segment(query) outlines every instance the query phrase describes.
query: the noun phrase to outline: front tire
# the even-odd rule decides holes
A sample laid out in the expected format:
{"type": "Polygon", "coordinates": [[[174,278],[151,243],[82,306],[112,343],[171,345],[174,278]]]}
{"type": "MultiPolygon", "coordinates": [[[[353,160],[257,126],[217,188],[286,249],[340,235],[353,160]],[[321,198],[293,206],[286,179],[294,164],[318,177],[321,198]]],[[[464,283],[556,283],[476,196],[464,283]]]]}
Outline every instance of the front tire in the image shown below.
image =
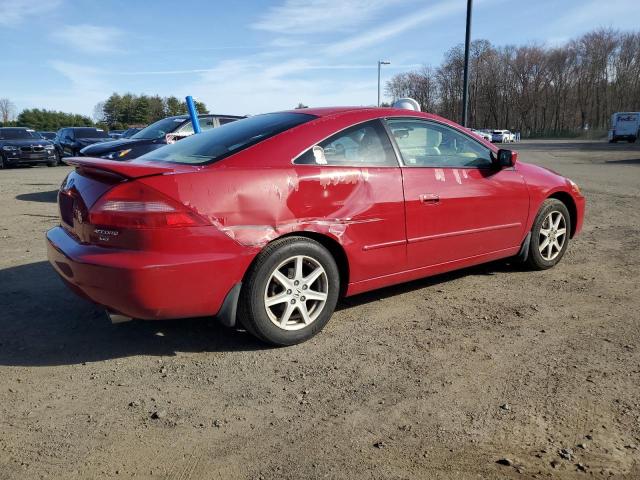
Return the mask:
{"type": "Polygon", "coordinates": [[[268,245],[256,258],[245,277],[239,300],[238,318],[250,333],[268,343],[281,346],[297,344],[309,339],[318,333],[328,322],[335,309],[340,289],[340,274],[334,258],[320,242],[304,237],[292,236],[277,240],[268,245]]]}
{"type": "Polygon", "coordinates": [[[529,267],[536,270],[542,270],[552,268],[562,259],[568,247],[571,224],[570,214],[566,206],[561,201],[552,198],[544,201],[535,219],[531,232],[531,237],[527,262],[529,267]]]}

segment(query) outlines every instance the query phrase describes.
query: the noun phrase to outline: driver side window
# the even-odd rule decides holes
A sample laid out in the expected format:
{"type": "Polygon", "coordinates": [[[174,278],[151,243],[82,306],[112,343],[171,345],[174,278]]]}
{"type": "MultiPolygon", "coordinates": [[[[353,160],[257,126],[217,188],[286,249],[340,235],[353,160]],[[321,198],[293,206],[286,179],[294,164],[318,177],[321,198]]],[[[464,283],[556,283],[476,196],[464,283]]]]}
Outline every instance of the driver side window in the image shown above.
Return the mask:
{"type": "Polygon", "coordinates": [[[387,122],[401,153],[405,166],[410,167],[465,167],[486,168],[491,167],[491,151],[470,137],[450,127],[431,122],[409,119],[392,119],[387,122]]]}

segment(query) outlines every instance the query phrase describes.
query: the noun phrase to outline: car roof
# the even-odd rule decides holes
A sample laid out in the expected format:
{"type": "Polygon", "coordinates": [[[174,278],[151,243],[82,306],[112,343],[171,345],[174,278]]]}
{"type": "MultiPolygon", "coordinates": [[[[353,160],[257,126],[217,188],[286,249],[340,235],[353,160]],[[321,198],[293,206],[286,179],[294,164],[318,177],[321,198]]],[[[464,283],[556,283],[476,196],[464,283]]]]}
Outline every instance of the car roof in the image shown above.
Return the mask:
{"type": "Polygon", "coordinates": [[[405,117],[422,118],[426,120],[432,120],[459,128],[461,126],[452,121],[434,114],[430,113],[398,108],[387,107],[344,106],[346,107],[325,107],[287,110],[288,113],[301,113],[314,115],[321,118],[326,117],[330,117],[335,118],[347,115],[358,118],[363,121],[371,119],[389,117],[405,117]]]}

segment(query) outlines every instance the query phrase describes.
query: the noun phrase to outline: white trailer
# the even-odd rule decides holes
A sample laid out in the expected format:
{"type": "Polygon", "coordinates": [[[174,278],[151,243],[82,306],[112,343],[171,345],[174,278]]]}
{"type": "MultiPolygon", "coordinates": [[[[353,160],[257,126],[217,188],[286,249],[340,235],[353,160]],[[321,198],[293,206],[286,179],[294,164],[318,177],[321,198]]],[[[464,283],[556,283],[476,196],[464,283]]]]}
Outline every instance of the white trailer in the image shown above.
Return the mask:
{"type": "Polygon", "coordinates": [[[635,142],[640,135],[640,112],[617,112],[612,115],[611,120],[611,127],[609,131],[608,139],[610,143],[614,143],[620,140],[626,140],[631,143],[635,142]]]}

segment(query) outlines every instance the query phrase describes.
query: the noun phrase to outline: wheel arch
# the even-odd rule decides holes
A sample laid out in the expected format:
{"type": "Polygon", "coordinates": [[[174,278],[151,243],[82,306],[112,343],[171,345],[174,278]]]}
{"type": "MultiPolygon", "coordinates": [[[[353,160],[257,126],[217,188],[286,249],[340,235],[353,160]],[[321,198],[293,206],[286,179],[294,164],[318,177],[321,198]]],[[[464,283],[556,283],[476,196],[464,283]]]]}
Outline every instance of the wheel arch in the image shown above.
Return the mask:
{"type": "Polygon", "coordinates": [[[305,237],[316,241],[326,248],[332,256],[336,262],[340,276],[340,296],[342,297],[346,292],[349,281],[349,272],[350,274],[348,257],[344,248],[336,239],[324,234],[312,231],[294,231],[281,236],[276,239],[272,240],[269,244],[276,240],[291,237],[305,237]]]}
{"type": "Polygon", "coordinates": [[[566,207],[569,212],[570,218],[570,238],[573,238],[576,229],[577,215],[578,215],[576,203],[570,194],[564,191],[557,191],[548,196],[548,198],[556,199],[562,202],[566,207]]]}

